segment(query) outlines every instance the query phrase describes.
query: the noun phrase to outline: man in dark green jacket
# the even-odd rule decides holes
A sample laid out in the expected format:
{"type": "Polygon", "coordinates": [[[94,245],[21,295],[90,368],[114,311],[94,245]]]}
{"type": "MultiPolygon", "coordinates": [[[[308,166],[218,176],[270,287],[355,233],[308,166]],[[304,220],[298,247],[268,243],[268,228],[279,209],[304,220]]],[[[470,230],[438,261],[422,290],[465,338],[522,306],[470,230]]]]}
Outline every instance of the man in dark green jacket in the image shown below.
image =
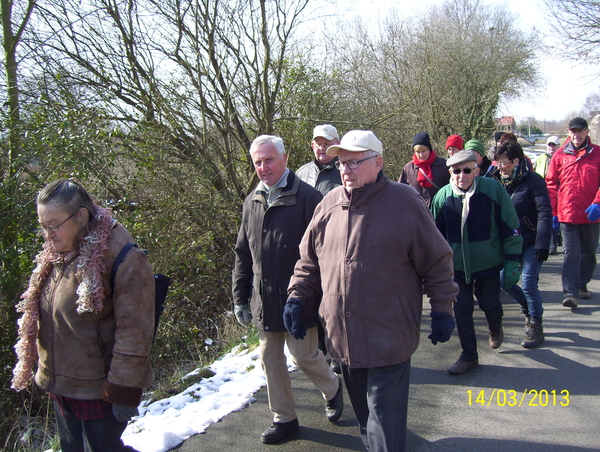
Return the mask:
{"type": "Polygon", "coordinates": [[[511,288],[519,279],[518,261],[523,242],[519,232],[519,220],[510,197],[497,180],[479,177],[476,153],[468,149],[457,153],[447,160],[451,175],[450,184],[442,188],[435,196],[431,208],[437,227],[449,243],[453,251],[454,269],[454,279],[460,290],[454,309],[462,352],[458,361],[447,369],[452,374],[459,374],[478,365],[477,345],[473,321],[474,293],[477,298],[480,307],[485,313],[489,328],[489,343],[492,348],[498,348],[503,341],[502,318],[503,312],[500,300],[500,271],[504,269],[506,287],[511,288]]]}

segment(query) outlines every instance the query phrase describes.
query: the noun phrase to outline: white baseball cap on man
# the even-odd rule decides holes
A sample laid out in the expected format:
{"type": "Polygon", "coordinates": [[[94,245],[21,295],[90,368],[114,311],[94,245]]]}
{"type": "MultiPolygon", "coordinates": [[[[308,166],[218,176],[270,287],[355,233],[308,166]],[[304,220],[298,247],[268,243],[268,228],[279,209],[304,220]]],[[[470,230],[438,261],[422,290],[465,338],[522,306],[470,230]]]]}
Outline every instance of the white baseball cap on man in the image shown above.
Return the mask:
{"type": "Polygon", "coordinates": [[[351,130],[343,136],[339,145],[330,146],[327,150],[327,155],[334,156],[338,156],[341,149],[353,152],[362,152],[370,150],[374,151],[380,155],[383,155],[383,146],[381,142],[371,130],[351,130]]]}
{"type": "Polygon", "coordinates": [[[551,136],[547,139],[546,144],[553,143],[557,145],[560,145],[560,138],[557,136],[551,136]]]}
{"type": "Polygon", "coordinates": [[[330,141],[334,139],[339,139],[339,135],[337,129],[333,125],[329,124],[322,124],[324,125],[319,125],[314,128],[313,133],[313,140],[318,137],[323,137],[330,141]]]}

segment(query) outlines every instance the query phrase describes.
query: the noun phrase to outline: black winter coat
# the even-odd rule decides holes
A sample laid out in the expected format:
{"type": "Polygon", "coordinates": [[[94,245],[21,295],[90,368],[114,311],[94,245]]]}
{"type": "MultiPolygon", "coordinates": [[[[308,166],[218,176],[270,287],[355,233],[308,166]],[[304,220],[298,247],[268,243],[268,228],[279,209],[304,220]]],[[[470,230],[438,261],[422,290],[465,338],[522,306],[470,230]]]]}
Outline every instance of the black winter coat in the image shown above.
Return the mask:
{"type": "MultiPolygon", "coordinates": [[[[509,185],[504,185],[514,204],[520,223],[520,230],[523,241],[523,248],[535,244],[534,249],[549,250],[552,228],[552,211],[547,187],[544,179],[532,170],[529,162],[526,158],[518,167],[517,171],[509,185]]],[[[496,168],[490,175],[502,182],[500,170],[496,168]]]]}
{"type": "MultiPolygon", "coordinates": [[[[283,312],[287,297],[287,288],[296,263],[300,257],[299,245],[316,207],[323,197],[317,190],[299,179],[291,170],[287,179],[287,184],[273,204],[268,208],[263,196],[252,191],[244,201],[242,219],[235,249],[235,266],[232,277],[233,302],[238,305],[250,303],[254,325],[268,332],[286,332],[283,322],[283,312]]],[[[301,323],[308,328],[316,325],[318,308],[304,310],[301,323]]]]}

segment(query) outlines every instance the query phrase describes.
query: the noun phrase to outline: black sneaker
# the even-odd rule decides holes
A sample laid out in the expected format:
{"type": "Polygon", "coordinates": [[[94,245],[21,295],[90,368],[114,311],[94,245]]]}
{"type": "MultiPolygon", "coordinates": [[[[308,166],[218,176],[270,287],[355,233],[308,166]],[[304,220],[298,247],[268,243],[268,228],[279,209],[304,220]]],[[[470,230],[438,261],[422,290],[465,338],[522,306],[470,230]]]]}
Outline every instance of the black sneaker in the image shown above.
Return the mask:
{"type": "Polygon", "coordinates": [[[287,436],[295,432],[299,429],[298,419],[293,419],[295,420],[285,423],[273,422],[273,424],[263,432],[261,438],[263,443],[270,444],[278,442],[282,440],[287,436]]]}
{"type": "Polygon", "coordinates": [[[339,388],[335,396],[330,400],[326,401],[326,415],[327,419],[331,422],[335,422],[339,420],[343,411],[343,392],[342,388],[343,386],[341,381],[339,381],[339,388]]]}

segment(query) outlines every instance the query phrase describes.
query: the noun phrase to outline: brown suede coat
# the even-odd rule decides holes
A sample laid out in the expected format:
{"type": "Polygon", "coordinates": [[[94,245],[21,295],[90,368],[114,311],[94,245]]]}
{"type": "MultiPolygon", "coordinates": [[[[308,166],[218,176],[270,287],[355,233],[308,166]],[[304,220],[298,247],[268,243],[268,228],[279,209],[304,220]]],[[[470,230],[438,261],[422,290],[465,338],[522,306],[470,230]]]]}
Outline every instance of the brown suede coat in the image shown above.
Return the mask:
{"type": "Polygon", "coordinates": [[[329,193],[317,207],[300,246],[301,259],[297,262],[288,290],[291,296],[299,297],[309,307],[315,304],[321,288],[323,293],[319,314],[326,331],[327,349],[333,358],[353,368],[379,367],[401,363],[410,358],[418,346],[422,308],[422,286],[430,298],[432,310],[450,314],[459,288],[453,281],[452,251],[444,238],[439,232],[425,203],[411,187],[388,180],[381,172],[376,183],[353,190],[351,200],[344,188],[340,187],[329,193]]]}
{"type": "Polygon", "coordinates": [[[153,381],[149,358],[154,326],[154,281],[153,272],[145,253],[137,248],[131,249],[120,264],[115,280],[115,291],[111,294],[110,279],[113,262],[124,245],[135,241],[122,225],[117,224],[108,237],[104,260],[106,271],[102,275],[105,297],[103,310],[98,314],[87,312],[79,315],[76,311],[77,290],[79,282],[75,277],[79,256],[62,268],[57,265],[52,269],[43,287],[40,302],[40,313],[38,345],[39,361],[35,381],[44,390],[67,397],[86,400],[103,399],[109,402],[129,406],[137,406],[141,400],[142,388],[153,381]]]}

